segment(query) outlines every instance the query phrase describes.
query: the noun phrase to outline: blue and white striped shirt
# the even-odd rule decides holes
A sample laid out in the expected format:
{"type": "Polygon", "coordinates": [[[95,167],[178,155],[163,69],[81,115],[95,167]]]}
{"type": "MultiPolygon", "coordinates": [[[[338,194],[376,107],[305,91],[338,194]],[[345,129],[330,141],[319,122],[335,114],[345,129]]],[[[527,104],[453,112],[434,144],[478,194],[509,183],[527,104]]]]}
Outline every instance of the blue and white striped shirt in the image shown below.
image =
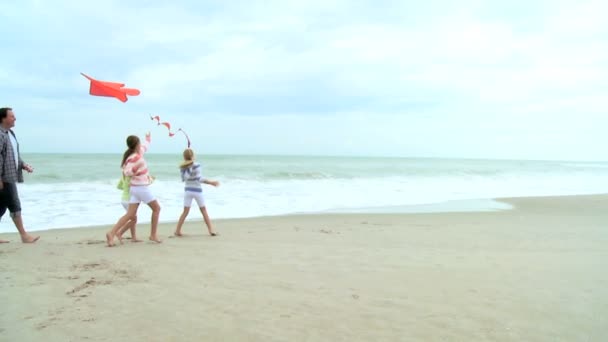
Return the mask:
{"type": "Polygon", "coordinates": [[[180,169],[182,179],[185,183],[185,191],[198,192],[202,192],[201,180],[203,180],[201,172],[201,165],[198,163],[194,163],[188,167],[180,169]]]}

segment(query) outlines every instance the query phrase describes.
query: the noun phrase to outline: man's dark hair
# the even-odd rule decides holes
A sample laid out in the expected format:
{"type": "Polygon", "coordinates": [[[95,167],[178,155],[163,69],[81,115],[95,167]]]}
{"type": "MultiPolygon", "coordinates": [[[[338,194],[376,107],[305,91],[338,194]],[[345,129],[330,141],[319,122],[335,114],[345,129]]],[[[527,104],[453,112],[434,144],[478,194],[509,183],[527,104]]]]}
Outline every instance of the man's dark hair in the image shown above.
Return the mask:
{"type": "Polygon", "coordinates": [[[6,107],[2,107],[4,108],[0,108],[0,120],[6,118],[9,111],[12,111],[12,108],[6,107]]]}

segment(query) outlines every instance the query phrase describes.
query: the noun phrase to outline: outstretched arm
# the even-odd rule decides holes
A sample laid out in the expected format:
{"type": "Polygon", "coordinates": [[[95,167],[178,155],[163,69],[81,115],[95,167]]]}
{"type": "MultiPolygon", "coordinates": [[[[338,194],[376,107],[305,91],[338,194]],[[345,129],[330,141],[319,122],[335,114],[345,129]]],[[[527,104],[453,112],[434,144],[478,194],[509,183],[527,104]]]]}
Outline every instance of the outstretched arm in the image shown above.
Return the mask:
{"type": "Polygon", "coordinates": [[[219,181],[204,179],[200,181],[202,182],[200,183],[211,185],[215,187],[219,186],[220,185],[219,181]]]}
{"type": "Polygon", "coordinates": [[[149,148],[151,141],[151,133],[149,132],[145,135],[145,139],[143,143],[141,144],[140,145],[140,151],[139,149],[140,154],[142,154],[146,153],[149,149],[149,148]]]}

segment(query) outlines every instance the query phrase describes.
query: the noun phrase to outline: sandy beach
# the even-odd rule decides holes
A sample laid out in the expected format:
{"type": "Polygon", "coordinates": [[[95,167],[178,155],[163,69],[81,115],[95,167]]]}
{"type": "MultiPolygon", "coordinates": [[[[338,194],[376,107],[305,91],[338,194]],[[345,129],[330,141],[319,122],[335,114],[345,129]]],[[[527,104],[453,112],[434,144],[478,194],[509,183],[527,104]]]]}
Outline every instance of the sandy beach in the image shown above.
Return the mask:
{"type": "MultiPolygon", "coordinates": [[[[214,221],[220,237],[209,237],[201,222],[188,222],[184,228],[185,238],[169,238],[175,225],[161,225],[159,231],[164,243],[128,243],[115,248],[105,248],[103,227],[40,231],[41,239],[36,245],[20,244],[17,234],[0,234],[12,243],[0,244],[0,341],[480,341],[604,341],[608,335],[608,195],[560,197],[499,199],[514,206],[512,211],[410,214],[345,214],[288,216],[214,221]]],[[[148,237],[149,224],[138,225],[139,238],[148,237]]]]}

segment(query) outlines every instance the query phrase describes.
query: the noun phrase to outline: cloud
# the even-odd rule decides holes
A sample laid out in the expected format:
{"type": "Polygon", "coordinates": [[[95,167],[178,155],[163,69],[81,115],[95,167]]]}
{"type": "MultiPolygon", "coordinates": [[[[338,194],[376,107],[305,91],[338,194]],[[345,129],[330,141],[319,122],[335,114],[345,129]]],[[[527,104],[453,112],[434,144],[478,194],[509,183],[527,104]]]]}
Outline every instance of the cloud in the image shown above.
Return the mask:
{"type": "MultiPolygon", "coordinates": [[[[224,152],[305,153],[407,155],[554,158],[576,158],[584,151],[585,158],[605,158],[596,148],[587,146],[587,138],[559,143],[558,134],[585,136],[588,132],[605,144],[606,140],[595,127],[606,122],[605,94],[608,76],[608,28],[602,15],[608,12],[608,5],[599,1],[549,1],[494,3],[479,1],[454,2],[438,1],[414,5],[392,0],[381,6],[371,1],[244,1],[205,3],[181,1],[152,6],[147,1],[90,3],[66,1],[60,2],[26,1],[0,4],[1,33],[10,48],[0,69],[0,90],[8,102],[33,116],[22,124],[36,126],[38,117],[50,112],[77,126],[88,124],[79,118],[87,112],[114,118],[139,117],[152,112],[173,117],[175,121],[212,122],[218,129],[213,149],[224,152]],[[143,91],[124,106],[86,96],[87,83],[79,74],[81,70],[101,79],[120,80],[143,91]],[[294,140],[277,149],[270,141],[273,136],[280,137],[281,127],[294,127],[288,136],[294,140]],[[423,137],[452,137],[455,131],[466,137],[461,144],[423,137]],[[538,142],[537,136],[552,136],[553,145],[547,146],[538,142]],[[486,131],[488,127],[501,132],[502,140],[486,131]],[[530,154],[530,143],[542,147],[530,154]],[[233,135],[251,139],[224,138],[233,135]],[[270,124],[274,131],[262,129],[270,124]]],[[[122,140],[122,131],[94,138],[99,145],[103,139],[122,140]]],[[[56,142],[56,149],[70,149],[68,142],[56,142]]],[[[139,121],[128,119],[125,124],[137,126],[139,121]]],[[[167,152],[175,147],[169,144],[163,147],[167,152]]]]}

